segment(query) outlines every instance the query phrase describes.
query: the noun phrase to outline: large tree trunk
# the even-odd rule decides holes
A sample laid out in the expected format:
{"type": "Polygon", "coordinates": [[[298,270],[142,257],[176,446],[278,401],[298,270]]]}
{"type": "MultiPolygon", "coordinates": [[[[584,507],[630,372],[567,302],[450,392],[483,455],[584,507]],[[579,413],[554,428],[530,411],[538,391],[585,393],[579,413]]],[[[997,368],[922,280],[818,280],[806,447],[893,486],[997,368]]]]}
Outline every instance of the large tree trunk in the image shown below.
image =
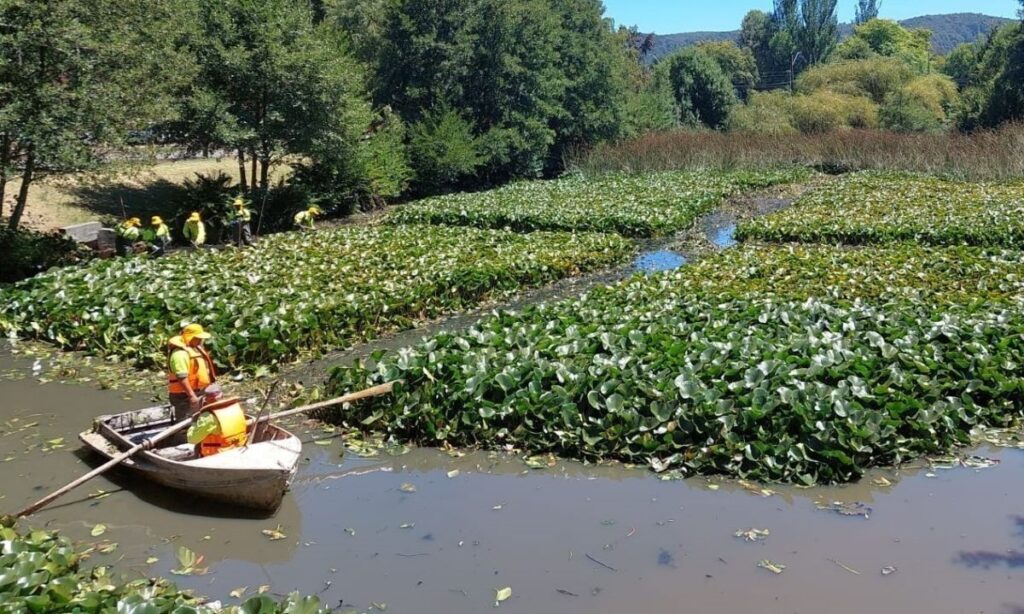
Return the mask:
{"type": "Polygon", "coordinates": [[[270,148],[264,144],[261,154],[260,185],[262,191],[266,192],[269,187],[269,173],[271,162],[270,148]]]}
{"type": "Polygon", "coordinates": [[[258,158],[254,147],[250,152],[251,160],[251,178],[250,185],[252,190],[255,191],[257,186],[257,178],[258,158]]]}
{"type": "Polygon", "coordinates": [[[35,168],[35,158],[34,145],[29,144],[26,153],[25,164],[22,176],[22,181],[15,206],[9,222],[9,228],[13,230],[17,230],[27,202],[29,187],[33,178],[35,168]]]}
{"type": "Polygon", "coordinates": [[[237,155],[238,159],[240,178],[240,188],[242,192],[247,191],[247,179],[245,163],[245,154],[243,149],[239,146],[237,155]]]}
{"type": "Polygon", "coordinates": [[[12,157],[10,137],[6,132],[0,139],[0,220],[3,216],[4,200],[6,195],[7,169],[12,157]]]}

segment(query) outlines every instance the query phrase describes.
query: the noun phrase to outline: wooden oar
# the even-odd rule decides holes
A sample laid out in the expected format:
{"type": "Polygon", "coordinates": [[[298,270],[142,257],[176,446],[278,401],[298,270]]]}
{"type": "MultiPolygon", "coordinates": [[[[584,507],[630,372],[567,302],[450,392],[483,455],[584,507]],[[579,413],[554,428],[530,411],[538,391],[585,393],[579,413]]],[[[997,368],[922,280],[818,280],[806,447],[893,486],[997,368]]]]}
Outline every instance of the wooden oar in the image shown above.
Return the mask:
{"type": "MultiPolygon", "coordinates": [[[[32,514],[68,492],[97,476],[102,474],[132,456],[143,450],[151,449],[158,443],[187,428],[194,421],[190,418],[177,423],[171,427],[119,454],[104,464],[36,502],[16,514],[16,517],[24,517],[32,514]]],[[[392,382],[325,401],[254,419],[248,419],[248,425],[326,408],[335,405],[383,395],[391,393],[394,383],[392,382]]]]}

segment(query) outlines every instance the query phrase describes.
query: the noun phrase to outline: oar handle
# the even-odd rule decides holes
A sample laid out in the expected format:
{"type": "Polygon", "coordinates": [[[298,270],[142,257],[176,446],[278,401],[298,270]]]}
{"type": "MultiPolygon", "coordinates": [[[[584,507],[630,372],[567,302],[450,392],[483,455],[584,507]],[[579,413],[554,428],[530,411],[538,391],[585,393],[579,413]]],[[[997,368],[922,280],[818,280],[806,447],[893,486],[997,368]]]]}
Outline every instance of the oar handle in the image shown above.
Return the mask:
{"type": "Polygon", "coordinates": [[[183,430],[193,423],[191,418],[182,421],[154,436],[117,455],[107,462],[56,491],[50,494],[17,513],[16,517],[22,517],[30,515],[63,495],[95,477],[107,471],[132,456],[143,450],[152,448],[156,444],[183,430]]]}
{"type": "Polygon", "coordinates": [[[341,404],[384,395],[391,393],[396,382],[389,382],[371,388],[352,393],[336,398],[280,412],[255,419],[250,419],[249,424],[283,418],[313,411],[341,404]]]}

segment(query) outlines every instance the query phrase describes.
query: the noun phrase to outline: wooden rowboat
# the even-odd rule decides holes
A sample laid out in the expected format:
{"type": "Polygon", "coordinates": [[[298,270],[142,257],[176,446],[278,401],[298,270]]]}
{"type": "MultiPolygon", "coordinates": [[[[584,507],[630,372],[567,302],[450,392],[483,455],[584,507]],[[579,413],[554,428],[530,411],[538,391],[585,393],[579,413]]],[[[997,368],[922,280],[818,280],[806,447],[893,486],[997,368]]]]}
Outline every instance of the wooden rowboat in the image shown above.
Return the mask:
{"type": "MultiPolygon", "coordinates": [[[[182,433],[157,449],[143,451],[123,461],[122,466],[164,486],[234,506],[270,511],[277,509],[296,472],[302,446],[298,438],[283,428],[262,422],[257,430],[257,440],[244,447],[201,458],[196,455],[194,446],[187,443],[182,433]]],[[[171,407],[155,407],[96,418],[92,430],[80,434],[81,442],[105,457],[110,458],[174,425],[174,415],[171,407]]]]}

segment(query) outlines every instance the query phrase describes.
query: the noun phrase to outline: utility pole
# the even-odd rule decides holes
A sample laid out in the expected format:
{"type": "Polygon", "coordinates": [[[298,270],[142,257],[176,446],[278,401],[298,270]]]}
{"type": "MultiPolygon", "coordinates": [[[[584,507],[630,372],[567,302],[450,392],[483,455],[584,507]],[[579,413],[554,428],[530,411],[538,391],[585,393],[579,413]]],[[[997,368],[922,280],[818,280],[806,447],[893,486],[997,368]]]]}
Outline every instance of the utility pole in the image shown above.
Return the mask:
{"type": "Polygon", "coordinates": [[[792,95],[795,91],[795,67],[798,60],[799,59],[804,56],[802,51],[797,51],[793,56],[791,61],[790,78],[790,91],[792,95]]]}

